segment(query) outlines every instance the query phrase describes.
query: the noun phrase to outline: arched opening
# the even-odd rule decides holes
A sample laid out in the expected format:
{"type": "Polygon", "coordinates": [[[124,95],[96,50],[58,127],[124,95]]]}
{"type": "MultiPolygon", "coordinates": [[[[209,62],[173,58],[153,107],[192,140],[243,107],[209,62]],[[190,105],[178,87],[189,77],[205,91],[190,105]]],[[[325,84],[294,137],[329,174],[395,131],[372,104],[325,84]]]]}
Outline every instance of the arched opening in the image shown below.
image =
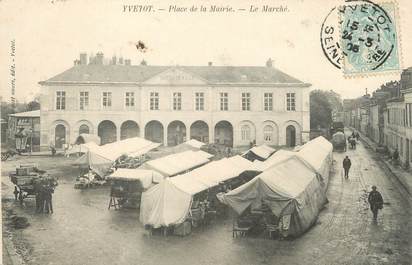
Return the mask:
{"type": "Polygon", "coordinates": [[[159,121],[153,120],[146,124],[145,129],[145,139],[152,141],[152,142],[163,143],[163,126],[159,121]]]}
{"type": "Polygon", "coordinates": [[[233,147],[233,127],[230,122],[226,121],[219,121],[215,126],[215,142],[218,144],[222,144],[231,147],[233,147]]]}
{"type": "Polygon", "coordinates": [[[90,133],[90,129],[88,125],[84,124],[82,124],[79,128],[79,135],[82,134],[88,134],[90,133]]]}
{"type": "Polygon", "coordinates": [[[251,139],[251,129],[249,125],[242,125],[241,130],[241,140],[244,141],[249,141],[250,143],[251,139]]]}
{"type": "Polygon", "coordinates": [[[122,123],[121,128],[120,138],[121,140],[131,138],[140,136],[139,135],[139,128],[138,124],[134,121],[129,120],[122,123]]]}
{"type": "Polygon", "coordinates": [[[103,121],[98,125],[98,135],[101,139],[101,145],[114,142],[118,139],[117,138],[116,125],[111,121],[107,120],[103,121]]]}
{"type": "Polygon", "coordinates": [[[295,126],[292,125],[288,125],[286,129],[286,145],[290,147],[292,147],[296,146],[296,131],[295,126]]]}
{"type": "Polygon", "coordinates": [[[274,129],[271,125],[267,125],[265,126],[264,126],[263,130],[264,142],[268,144],[272,144],[274,141],[275,136],[274,135],[274,129]]]}
{"type": "Polygon", "coordinates": [[[203,121],[200,120],[193,123],[190,128],[190,135],[191,139],[195,139],[204,143],[209,143],[209,128],[207,123],[203,121]]]}
{"type": "Polygon", "coordinates": [[[66,128],[64,125],[60,124],[57,124],[55,128],[55,148],[63,148],[64,144],[66,144],[66,128]]]}
{"type": "Polygon", "coordinates": [[[187,140],[186,139],[186,128],[183,122],[179,121],[173,121],[168,125],[167,132],[167,142],[168,146],[174,146],[182,143],[187,140]]]}

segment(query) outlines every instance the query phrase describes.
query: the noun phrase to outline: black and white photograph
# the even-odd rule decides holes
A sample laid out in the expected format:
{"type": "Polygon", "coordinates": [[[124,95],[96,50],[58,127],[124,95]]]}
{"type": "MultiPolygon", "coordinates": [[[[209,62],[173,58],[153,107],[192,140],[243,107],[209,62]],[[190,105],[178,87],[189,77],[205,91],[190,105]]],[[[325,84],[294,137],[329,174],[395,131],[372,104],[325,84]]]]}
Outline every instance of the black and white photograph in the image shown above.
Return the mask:
{"type": "Polygon", "coordinates": [[[129,0],[0,0],[1,204],[2,244],[2,265],[306,265],[412,265],[412,15],[412,2],[405,0],[226,0],[222,1],[164,0],[133,1],[129,0]]]}

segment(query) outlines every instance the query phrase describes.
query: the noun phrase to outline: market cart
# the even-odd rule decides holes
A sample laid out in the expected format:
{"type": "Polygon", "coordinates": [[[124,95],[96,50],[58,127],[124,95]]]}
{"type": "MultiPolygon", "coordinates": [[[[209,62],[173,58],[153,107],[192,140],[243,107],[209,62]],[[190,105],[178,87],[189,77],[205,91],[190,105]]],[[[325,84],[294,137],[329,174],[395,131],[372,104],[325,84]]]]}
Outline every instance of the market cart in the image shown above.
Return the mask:
{"type": "Polygon", "coordinates": [[[40,170],[35,165],[31,164],[24,165],[20,165],[20,167],[16,168],[16,171],[9,174],[10,180],[15,186],[15,194],[18,199],[22,204],[24,199],[30,196],[36,196],[36,184],[46,185],[44,184],[50,185],[54,187],[57,186],[57,181],[53,178],[46,174],[46,171],[40,170]]]}

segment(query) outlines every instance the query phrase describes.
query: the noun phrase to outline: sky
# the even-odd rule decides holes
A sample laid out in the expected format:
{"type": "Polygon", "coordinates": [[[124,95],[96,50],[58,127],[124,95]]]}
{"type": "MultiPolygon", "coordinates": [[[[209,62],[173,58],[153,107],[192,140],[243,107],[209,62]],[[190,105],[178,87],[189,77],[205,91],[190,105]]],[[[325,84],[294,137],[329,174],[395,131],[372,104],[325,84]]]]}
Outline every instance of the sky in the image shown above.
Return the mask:
{"type": "MultiPolygon", "coordinates": [[[[384,83],[393,80],[399,80],[400,73],[373,75],[351,78],[345,78],[340,70],[332,66],[323,54],[320,43],[320,31],[322,22],[331,9],[342,2],[333,0],[245,1],[246,0],[210,1],[178,0],[170,1],[72,0],[38,0],[1,0],[0,5],[0,89],[3,99],[10,98],[11,80],[10,70],[14,57],[16,96],[19,101],[29,101],[41,91],[38,82],[52,77],[70,68],[81,52],[94,53],[101,51],[109,58],[113,56],[130,58],[133,64],[137,64],[143,59],[152,65],[206,65],[210,60],[215,65],[231,65],[235,66],[248,65],[264,66],[268,58],[273,58],[275,67],[300,80],[312,84],[312,89],[333,90],[346,98],[353,98],[365,94],[365,89],[371,92],[384,83]],[[211,5],[228,6],[247,9],[242,12],[221,13],[181,12],[168,12],[169,5],[174,5],[182,7],[198,6],[202,5],[207,7],[211,5]],[[123,12],[125,5],[152,4],[156,11],[148,13],[135,13],[123,12]],[[248,11],[251,5],[261,8],[263,5],[288,7],[288,12],[268,13],[258,12],[252,13],[248,11]],[[148,50],[144,53],[137,50],[134,44],[140,40],[147,44],[148,50]],[[14,39],[15,45],[15,57],[11,56],[11,44],[14,39]]],[[[412,0],[398,0],[398,15],[395,19],[401,42],[401,63],[403,69],[412,66],[412,12],[412,0]]]]}

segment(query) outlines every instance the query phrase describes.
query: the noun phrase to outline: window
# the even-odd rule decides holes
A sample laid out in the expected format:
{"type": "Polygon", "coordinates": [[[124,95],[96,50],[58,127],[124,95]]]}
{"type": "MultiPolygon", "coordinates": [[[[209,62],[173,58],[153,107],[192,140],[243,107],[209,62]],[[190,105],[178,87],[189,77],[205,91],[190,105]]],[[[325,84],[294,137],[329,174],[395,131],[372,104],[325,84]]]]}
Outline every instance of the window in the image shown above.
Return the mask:
{"type": "Polygon", "coordinates": [[[82,134],[89,134],[90,132],[89,126],[85,124],[82,124],[79,128],[79,135],[82,134]]]}
{"type": "Polygon", "coordinates": [[[135,105],[134,92],[126,92],[125,97],[125,105],[127,108],[134,107],[135,105]]]}
{"type": "Polygon", "coordinates": [[[176,92],[174,93],[173,94],[173,110],[181,110],[182,104],[182,94],[180,92],[176,92]]]}
{"type": "Polygon", "coordinates": [[[66,97],[65,91],[57,91],[56,94],[56,110],[64,110],[65,108],[65,95],[66,97]]]}
{"type": "Polygon", "coordinates": [[[267,142],[272,142],[273,138],[273,127],[269,125],[266,125],[264,128],[263,132],[264,136],[264,141],[267,142]]]}
{"type": "Polygon", "coordinates": [[[250,93],[242,93],[242,110],[245,111],[250,111],[250,93]]]}
{"type": "Polygon", "coordinates": [[[151,92],[150,95],[150,110],[159,110],[159,93],[157,92],[151,92]]]}
{"type": "Polygon", "coordinates": [[[264,110],[267,111],[272,111],[273,109],[273,94],[271,93],[264,93],[264,110]]]}
{"type": "Polygon", "coordinates": [[[220,93],[220,110],[223,111],[227,111],[228,109],[228,93],[220,93]]]}
{"type": "Polygon", "coordinates": [[[203,111],[204,109],[204,93],[202,92],[196,92],[195,95],[195,107],[196,111],[203,111]]]}
{"type": "Polygon", "coordinates": [[[295,97],[295,93],[287,93],[287,111],[294,111],[296,110],[295,97]]]}
{"type": "Polygon", "coordinates": [[[88,108],[89,104],[89,92],[80,92],[80,110],[84,110],[88,108]]]}
{"type": "Polygon", "coordinates": [[[110,108],[112,105],[112,92],[103,92],[102,104],[104,108],[110,108]]]}
{"type": "Polygon", "coordinates": [[[243,125],[241,128],[241,137],[242,141],[249,141],[250,139],[251,129],[250,131],[250,126],[246,125],[243,125]]]}

